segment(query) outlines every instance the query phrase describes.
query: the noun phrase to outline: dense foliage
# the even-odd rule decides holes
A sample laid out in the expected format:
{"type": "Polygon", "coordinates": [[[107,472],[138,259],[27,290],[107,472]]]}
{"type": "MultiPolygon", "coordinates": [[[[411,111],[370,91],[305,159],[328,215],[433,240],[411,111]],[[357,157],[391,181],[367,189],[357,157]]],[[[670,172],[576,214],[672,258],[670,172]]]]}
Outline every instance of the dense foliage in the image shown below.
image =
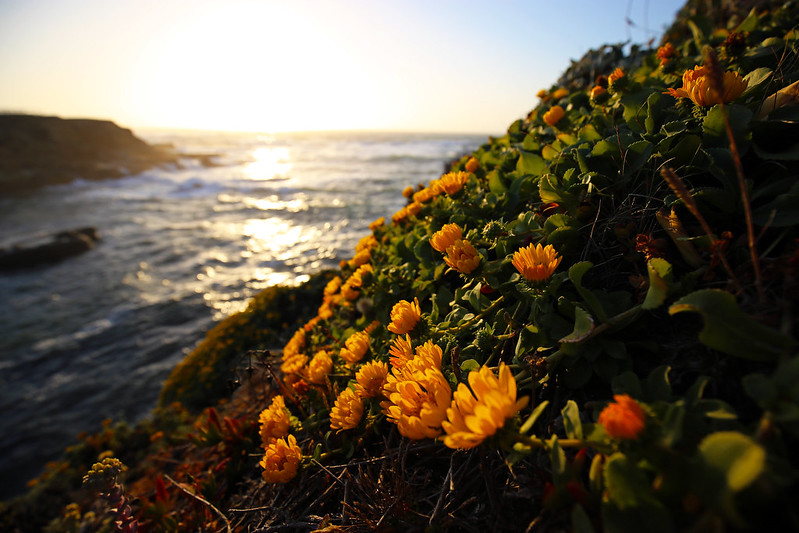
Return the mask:
{"type": "MultiPolygon", "coordinates": [[[[254,351],[249,380],[230,400],[203,412],[190,432],[156,435],[150,441],[172,440],[124,473],[110,458],[93,469],[105,499],[71,506],[50,528],[75,532],[80,523],[157,530],[404,530],[428,528],[475,530],[676,531],[799,530],[797,458],[791,452],[799,442],[799,361],[796,338],[799,253],[799,115],[798,6],[790,3],[777,9],[754,11],[717,29],[707,17],[682,18],[659,49],[610,62],[599,52],[574,65],[564,84],[539,93],[540,105],[498,137],[452,164],[451,171],[423,186],[406,188],[407,205],[387,222],[380,219],[325,288],[317,315],[295,331],[280,355],[254,351]],[[122,479],[137,501],[126,500],[122,479]]],[[[222,355],[214,341],[174,373],[165,390],[190,391],[197,376],[224,374],[254,346],[234,345],[222,355]]],[[[187,393],[164,392],[167,399],[189,399],[187,393]]],[[[234,330],[219,337],[237,342],[234,330]]]]}

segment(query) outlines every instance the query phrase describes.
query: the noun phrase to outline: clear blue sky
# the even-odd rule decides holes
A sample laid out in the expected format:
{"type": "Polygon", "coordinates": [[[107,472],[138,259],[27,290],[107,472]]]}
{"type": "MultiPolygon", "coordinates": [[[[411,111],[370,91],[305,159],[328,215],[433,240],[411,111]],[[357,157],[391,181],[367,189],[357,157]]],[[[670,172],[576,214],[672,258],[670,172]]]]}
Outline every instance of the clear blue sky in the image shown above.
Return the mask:
{"type": "Polygon", "coordinates": [[[108,118],[130,128],[152,126],[267,131],[331,129],[368,129],[453,132],[498,133],[535,106],[537,90],[551,86],[572,60],[603,44],[658,39],[684,0],[561,0],[557,1],[351,0],[0,0],[0,110],[77,117],[108,118]]]}

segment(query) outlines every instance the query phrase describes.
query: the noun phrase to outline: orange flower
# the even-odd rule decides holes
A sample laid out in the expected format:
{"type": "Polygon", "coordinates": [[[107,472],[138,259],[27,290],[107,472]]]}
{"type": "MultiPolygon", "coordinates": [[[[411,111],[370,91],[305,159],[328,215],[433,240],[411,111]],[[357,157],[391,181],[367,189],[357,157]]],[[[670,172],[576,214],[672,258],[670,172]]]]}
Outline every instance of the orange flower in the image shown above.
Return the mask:
{"type": "Polygon", "coordinates": [[[442,363],[443,355],[442,349],[431,340],[427,340],[422,346],[417,347],[414,359],[417,359],[425,361],[427,366],[435,368],[440,368],[442,363]]]}
{"type": "Polygon", "coordinates": [[[560,105],[554,106],[543,115],[543,119],[546,124],[553,127],[565,117],[565,111],[560,105]]]}
{"type": "Polygon", "coordinates": [[[668,94],[676,98],[688,98],[698,105],[704,107],[712,106],[721,103],[727,103],[740,97],[748,86],[748,81],[743,79],[737,72],[729,71],[723,73],[722,82],[722,94],[718,94],[712,87],[710,78],[711,72],[704,66],[695,66],[693,70],[686,71],[682,77],[683,85],[680,89],[669,89],[663,94],[668,94]]]}
{"type": "Polygon", "coordinates": [[[281,371],[285,374],[294,374],[299,372],[305,365],[308,360],[308,356],[301,354],[296,354],[286,357],[284,352],[284,355],[281,367],[281,371]]]}
{"type": "Polygon", "coordinates": [[[379,244],[375,236],[370,234],[362,238],[361,238],[355,248],[356,253],[357,253],[375,248],[379,244]]]}
{"type": "Polygon", "coordinates": [[[665,64],[672,58],[676,55],[676,51],[673,45],[669,41],[663,45],[664,46],[659,47],[656,53],[656,57],[659,59],[661,67],[665,64]]]}
{"type": "Polygon", "coordinates": [[[564,88],[557,88],[551,95],[552,98],[556,100],[560,99],[568,95],[569,93],[568,89],[564,88]]]}
{"type": "Polygon", "coordinates": [[[366,249],[358,252],[356,254],[348,263],[348,267],[355,268],[367,263],[371,260],[371,254],[370,250],[366,249]]]}
{"type": "Polygon", "coordinates": [[[288,435],[287,439],[280,438],[266,447],[264,456],[259,463],[264,470],[262,474],[263,479],[269,483],[285,483],[293,479],[296,475],[301,457],[301,451],[296,442],[296,438],[292,435],[288,435]]]}
{"type": "Polygon", "coordinates": [[[517,387],[510,370],[504,363],[500,363],[498,378],[486,365],[468,375],[469,388],[463,383],[459,383],[450,407],[447,411],[447,420],[442,422],[442,427],[447,434],[444,438],[444,445],[454,449],[468,449],[476,447],[502,427],[507,419],[511,417],[527,403],[527,398],[517,401],[517,387]]]}
{"type": "Polygon", "coordinates": [[[348,279],[341,288],[341,294],[348,300],[355,300],[359,296],[363,281],[363,277],[365,274],[373,272],[371,265],[365,264],[359,267],[348,279]]]}
{"type": "Polygon", "coordinates": [[[590,94],[590,98],[595,100],[605,94],[606,92],[605,88],[601,86],[597,85],[592,88],[590,94]]]}
{"type": "Polygon", "coordinates": [[[625,77],[625,75],[624,71],[620,68],[616,68],[608,77],[608,83],[611,84],[618,82],[620,80],[625,77]]]}
{"type": "Polygon", "coordinates": [[[260,427],[259,432],[264,449],[278,438],[287,436],[290,422],[289,417],[289,412],[286,408],[283,396],[277,395],[273,399],[269,407],[263,410],[259,416],[259,421],[260,427]]]}
{"type": "Polygon", "coordinates": [[[381,227],[385,224],[385,217],[381,217],[370,223],[369,227],[370,231],[374,231],[373,232],[377,229],[381,227]]]}
{"type": "Polygon", "coordinates": [[[348,364],[354,364],[360,361],[365,355],[369,347],[369,336],[367,332],[362,331],[353,334],[346,340],[345,347],[340,349],[340,357],[345,360],[348,364]]]}
{"type": "Polygon", "coordinates": [[[381,403],[388,420],[398,425],[399,433],[410,439],[417,440],[425,438],[434,438],[441,434],[441,423],[446,417],[446,412],[451,402],[452,393],[449,384],[438,366],[430,366],[430,359],[418,356],[411,360],[400,370],[395,368],[388,376],[384,389],[387,400],[381,403]]]}
{"type": "Polygon", "coordinates": [[[316,384],[320,384],[324,383],[325,377],[329,374],[332,369],[333,363],[332,359],[326,351],[320,350],[313,358],[308,365],[307,376],[309,382],[316,384]]]}
{"type": "Polygon", "coordinates": [[[451,223],[443,226],[441,230],[435,233],[430,237],[429,241],[432,248],[440,252],[444,252],[458,240],[462,239],[462,230],[457,224],[451,223]]]}
{"type": "Polygon", "coordinates": [[[460,172],[451,172],[443,175],[440,179],[438,183],[442,190],[449,195],[453,195],[462,189],[469,177],[469,172],[458,171],[460,172]]]}
{"type": "Polygon", "coordinates": [[[467,241],[458,239],[452,245],[448,247],[446,251],[447,255],[444,259],[445,263],[454,269],[464,274],[468,274],[475,270],[481,261],[481,256],[473,246],[467,241]]]}
{"type": "Polygon", "coordinates": [[[385,362],[379,361],[369,361],[362,366],[356,374],[355,378],[357,382],[356,386],[356,390],[362,398],[376,397],[381,395],[383,386],[386,382],[388,371],[388,366],[385,362]]]}
{"type": "Polygon", "coordinates": [[[478,160],[474,157],[470,157],[466,164],[465,165],[465,170],[468,172],[473,173],[480,168],[480,164],[478,160]]]}
{"type": "Polygon", "coordinates": [[[418,300],[419,299],[415,298],[413,303],[403,300],[394,305],[390,313],[390,317],[392,322],[387,329],[391,332],[400,335],[408,333],[412,331],[421,318],[421,312],[418,300]]]}
{"type": "Polygon", "coordinates": [[[523,248],[514,253],[512,263],[515,268],[521,273],[524,278],[531,281],[543,281],[551,277],[555,270],[562,260],[552,245],[546,245],[544,248],[540,243],[536,245],[531,244],[525,248],[523,248]]]}
{"type": "Polygon", "coordinates": [[[393,369],[401,369],[409,360],[413,358],[414,354],[410,337],[407,333],[404,340],[400,337],[395,338],[389,350],[390,356],[390,363],[393,369]]]}
{"type": "Polygon", "coordinates": [[[402,191],[402,195],[407,198],[410,198],[414,193],[414,189],[412,186],[408,186],[402,191]]]}
{"type": "Polygon", "coordinates": [[[339,395],[335,402],[334,406],[330,412],[330,427],[339,431],[344,430],[353,429],[359,424],[363,414],[363,400],[351,389],[346,387],[339,395]]]}
{"type": "Polygon", "coordinates": [[[324,296],[331,296],[337,293],[341,287],[342,281],[341,277],[336,276],[327,283],[323,292],[324,296]]]}
{"type": "Polygon", "coordinates": [[[625,394],[621,395],[614,395],[614,399],[615,403],[611,403],[605,407],[599,416],[598,423],[603,426],[606,432],[610,437],[620,439],[634,439],[638,437],[644,429],[646,421],[646,415],[642,407],[634,400],[629,396],[625,394]]]}

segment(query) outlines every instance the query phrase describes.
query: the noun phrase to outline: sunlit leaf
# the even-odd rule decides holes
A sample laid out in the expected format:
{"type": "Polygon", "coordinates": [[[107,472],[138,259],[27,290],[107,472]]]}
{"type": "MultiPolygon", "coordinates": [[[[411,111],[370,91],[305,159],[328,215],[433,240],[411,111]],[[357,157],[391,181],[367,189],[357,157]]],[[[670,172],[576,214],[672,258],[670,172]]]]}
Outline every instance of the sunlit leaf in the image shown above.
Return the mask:
{"type": "Polygon", "coordinates": [[[649,275],[649,287],[644,301],[642,304],[642,309],[653,309],[658,307],[664,303],[669,293],[669,286],[672,276],[672,267],[670,263],[664,259],[660,258],[652,258],[647,263],[647,268],[649,275]]]}
{"type": "Polygon", "coordinates": [[[765,468],[766,454],[765,450],[751,438],[739,432],[718,432],[707,436],[699,445],[699,451],[706,465],[725,478],[727,486],[730,491],[737,492],[747,487],[763,473],[765,468]]]}

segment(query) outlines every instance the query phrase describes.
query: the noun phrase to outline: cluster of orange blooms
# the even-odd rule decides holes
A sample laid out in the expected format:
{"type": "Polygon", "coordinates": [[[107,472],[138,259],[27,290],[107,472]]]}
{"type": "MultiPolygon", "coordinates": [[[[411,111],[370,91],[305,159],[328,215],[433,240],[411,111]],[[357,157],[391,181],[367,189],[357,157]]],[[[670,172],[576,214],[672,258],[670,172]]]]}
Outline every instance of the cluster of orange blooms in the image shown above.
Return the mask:
{"type": "MultiPolygon", "coordinates": [[[[360,296],[367,273],[372,274],[371,253],[379,243],[373,234],[362,239],[356,248],[355,257],[345,265],[356,270],[344,281],[338,276],[327,284],[319,314],[298,330],[284,347],[281,367],[286,385],[302,396],[311,386],[329,394],[333,389],[328,376],[334,371],[351,373],[350,383],[338,393],[329,413],[331,431],[353,430],[363,422],[366,402],[371,402],[370,414],[379,408],[386,420],[396,425],[400,434],[409,439],[439,439],[451,449],[466,449],[476,447],[495,434],[528,402],[528,398],[517,398],[517,385],[509,367],[502,363],[494,370],[486,366],[468,374],[467,383],[459,383],[454,393],[442,370],[443,350],[431,339],[414,346],[414,338],[424,338],[427,329],[419,299],[398,301],[391,310],[387,330],[394,335],[385,355],[370,335],[381,326],[377,321],[346,338],[336,354],[329,346],[316,350],[312,358],[308,354],[307,335],[318,322],[330,318],[336,306],[348,306],[360,296]],[[388,364],[381,359],[387,355],[388,364]]],[[[264,481],[286,482],[295,476],[302,457],[295,437],[289,434],[290,414],[281,395],[260,415],[260,432],[265,454],[261,462],[264,481]]],[[[443,260],[453,269],[465,275],[472,273],[481,264],[482,256],[464,236],[464,230],[456,224],[447,224],[428,238],[431,248],[446,254],[443,260]]],[[[525,280],[543,283],[554,274],[562,259],[552,245],[531,244],[513,253],[512,264],[525,280]]],[[[640,433],[646,417],[634,401],[618,397],[599,417],[608,434],[615,438],[636,438],[640,433]]],[[[414,194],[416,206],[440,193],[452,194],[460,189],[480,164],[470,159],[467,172],[447,173],[434,185],[414,194]],[[424,193],[428,188],[436,194],[424,193]]],[[[384,225],[384,219],[379,219],[370,226],[373,232],[384,225]]]]}
{"type": "MultiPolygon", "coordinates": [[[[411,199],[411,203],[403,207],[392,216],[392,222],[396,224],[402,222],[410,216],[414,216],[418,215],[422,208],[423,204],[442,194],[452,195],[460,191],[468,180],[470,175],[474,171],[460,171],[447,173],[441,176],[441,178],[432,181],[429,186],[415,192],[410,186],[403,191],[403,195],[411,199]]],[[[473,164],[471,168],[477,169],[473,164]]],[[[471,167],[467,163],[467,169],[471,167]]]]}

